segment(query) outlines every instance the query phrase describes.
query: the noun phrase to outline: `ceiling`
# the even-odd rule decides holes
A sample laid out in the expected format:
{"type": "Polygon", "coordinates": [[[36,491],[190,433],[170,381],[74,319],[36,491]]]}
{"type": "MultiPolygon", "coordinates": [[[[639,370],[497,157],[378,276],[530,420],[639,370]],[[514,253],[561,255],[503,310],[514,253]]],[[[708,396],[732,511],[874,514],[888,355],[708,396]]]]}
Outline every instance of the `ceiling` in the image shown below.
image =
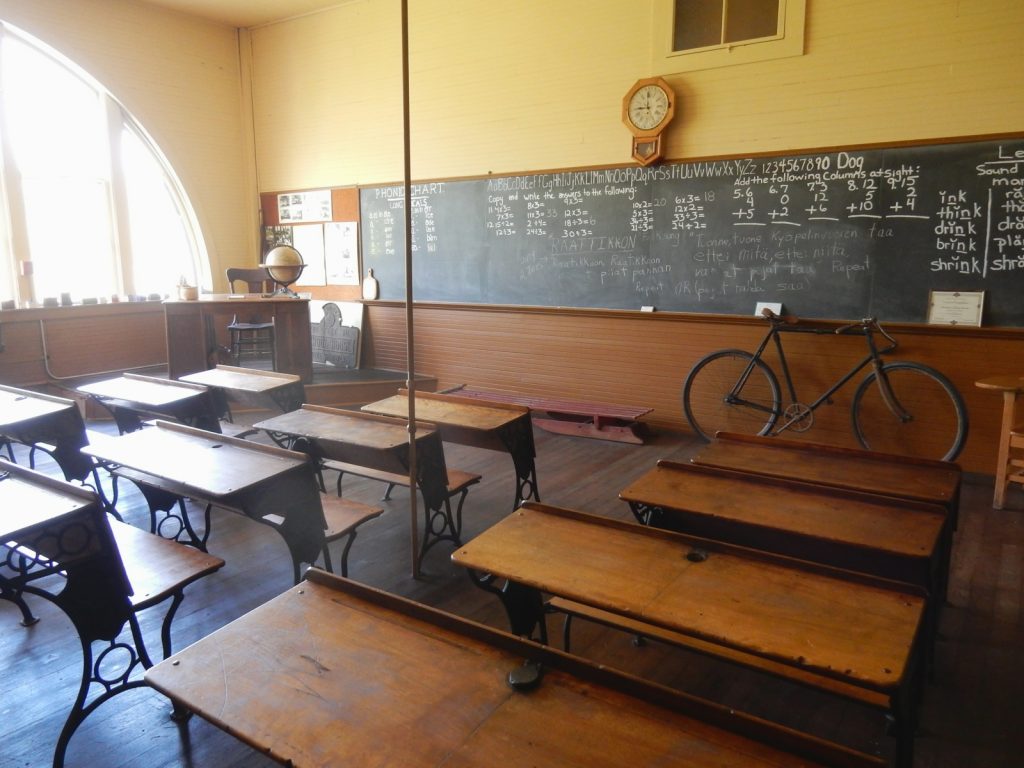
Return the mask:
{"type": "Polygon", "coordinates": [[[246,28],[303,15],[334,6],[343,4],[344,0],[144,0],[149,3],[180,11],[184,13],[222,23],[232,27],[246,28]]]}

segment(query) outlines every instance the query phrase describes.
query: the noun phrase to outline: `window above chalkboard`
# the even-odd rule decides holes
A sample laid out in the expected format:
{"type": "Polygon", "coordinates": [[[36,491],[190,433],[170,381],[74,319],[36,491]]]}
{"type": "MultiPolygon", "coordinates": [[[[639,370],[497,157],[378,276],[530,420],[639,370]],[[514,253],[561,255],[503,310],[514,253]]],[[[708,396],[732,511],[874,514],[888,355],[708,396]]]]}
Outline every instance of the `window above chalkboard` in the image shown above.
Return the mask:
{"type": "Polygon", "coordinates": [[[803,51],[805,10],[806,0],[655,0],[653,18],[654,30],[653,69],[661,74],[699,70],[801,55],[803,51]]]}

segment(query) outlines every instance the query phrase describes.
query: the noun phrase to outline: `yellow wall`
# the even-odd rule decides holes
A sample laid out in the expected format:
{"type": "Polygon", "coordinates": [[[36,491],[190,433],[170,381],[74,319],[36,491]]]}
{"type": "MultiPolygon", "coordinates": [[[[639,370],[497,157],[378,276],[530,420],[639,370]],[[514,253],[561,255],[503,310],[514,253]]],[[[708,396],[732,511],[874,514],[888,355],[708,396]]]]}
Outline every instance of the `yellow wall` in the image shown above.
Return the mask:
{"type": "MultiPolygon", "coordinates": [[[[258,192],[395,181],[402,177],[399,0],[350,0],[326,11],[243,32],[132,0],[0,0],[0,16],[62,51],[102,82],[142,123],[170,159],[196,209],[219,288],[224,267],[258,259],[258,192]]],[[[1024,25],[1024,4],[1016,0],[842,0],[808,0],[805,56],[669,76],[682,105],[667,137],[667,155],[682,158],[1019,131],[1024,127],[1024,56],[1018,36],[1024,25]]],[[[653,0],[522,0],[504,4],[486,0],[417,0],[410,4],[412,171],[414,178],[451,177],[629,162],[629,136],[620,119],[621,97],[636,79],[651,75],[653,0]]]]}
{"type": "MultiPolygon", "coordinates": [[[[1020,131],[1024,128],[1024,50],[1018,35],[1024,26],[1024,4],[1016,0],[900,0],[808,0],[805,56],[666,76],[679,96],[680,108],[667,136],[667,155],[676,158],[740,154],[1020,131]]],[[[510,4],[489,0],[419,0],[410,4],[412,176],[422,179],[629,162],[629,135],[621,121],[621,97],[636,79],[660,73],[651,71],[652,0],[519,0],[510,4]]],[[[400,34],[398,0],[355,0],[324,12],[252,30],[254,118],[260,191],[397,181],[402,176],[400,34]]]]}
{"type": "MultiPolygon", "coordinates": [[[[680,106],[667,135],[667,157],[679,159],[908,142],[1024,131],[1024,4],[1018,0],[807,0],[805,55],[665,76],[675,88],[680,106]]],[[[655,0],[418,0],[410,3],[412,175],[415,180],[629,163],[630,137],[621,120],[621,98],[637,79],[663,73],[651,69],[655,0]]],[[[398,181],[403,177],[399,0],[354,0],[318,14],[251,30],[253,117],[260,192],[398,181]]],[[[749,348],[761,330],[752,320],[613,316],[509,310],[489,324],[489,310],[424,305],[417,310],[417,365],[443,387],[463,382],[523,393],[640,404],[652,407],[651,422],[683,428],[677,393],[686,371],[700,355],[733,342],[749,348]],[[549,350],[548,363],[537,353],[538,344],[549,350]]],[[[998,429],[998,398],[983,397],[974,380],[1019,366],[1005,351],[1018,343],[1019,333],[935,336],[911,327],[898,329],[904,356],[933,362],[955,379],[971,410],[972,434],[962,460],[967,470],[991,472],[998,429]]],[[[380,367],[404,367],[404,328],[397,305],[371,304],[364,360],[380,367]]],[[[838,427],[812,430],[808,438],[849,443],[846,409],[832,409],[838,427]]]]}
{"type": "Polygon", "coordinates": [[[258,202],[255,188],[248,105],[242,98],[237,30],[130,0],[0,0],[0,18],[31,34],[64,54],[98,80],[133,114],[161,148],[176,171],[194,207],[210,257],[214,279],[222,283],[224,267],[258,260],[258,202]]]}

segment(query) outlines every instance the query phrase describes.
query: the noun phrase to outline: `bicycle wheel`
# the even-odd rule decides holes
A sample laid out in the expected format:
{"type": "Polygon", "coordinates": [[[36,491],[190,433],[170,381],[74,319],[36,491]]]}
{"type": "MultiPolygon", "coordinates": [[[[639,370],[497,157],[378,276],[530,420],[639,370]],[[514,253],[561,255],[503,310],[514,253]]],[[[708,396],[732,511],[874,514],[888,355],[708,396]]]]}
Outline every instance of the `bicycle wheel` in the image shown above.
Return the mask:
{"type": "Polygon", "coordinates": [[[739,350],[720,350],[704,357],[695,364],[687,376],[682,390],[682,400],[685,416],[694,432],[706,440],[711,440],[717,431],[725,431],[763,435],[769,433],[779,415],[780,391],[777,378],[769,367],[759,359],[754,360],[752,354],[739,350]],[[749,366],[749,374],[741,384],[741,378],[749,366]]]}
{"type": "Polygon", "coordinates": [[[898,361],[883,364],[882,372],[898,405],[909,418],[903,419],[884,401],[877,373],[873,372],[862,381],[853,398],[851,412],[854,433],[863,447],[875,451],[953,461],[959,454],[965,441],[968,429],[968,417],[961,396],[951,382],[938,371],[914,362],[898,361]]]}

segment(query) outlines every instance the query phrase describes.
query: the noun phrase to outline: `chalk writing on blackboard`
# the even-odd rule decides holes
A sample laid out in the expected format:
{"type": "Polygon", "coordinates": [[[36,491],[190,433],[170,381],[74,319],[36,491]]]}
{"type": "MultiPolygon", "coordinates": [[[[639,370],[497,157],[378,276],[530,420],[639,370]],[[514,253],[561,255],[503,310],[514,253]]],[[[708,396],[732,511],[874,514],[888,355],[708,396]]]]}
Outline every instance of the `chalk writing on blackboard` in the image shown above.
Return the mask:
{"type": "MultiPolygon", "coordinates": [[[[1024,325],[1024,192],[1024,141],[1009,140],[664,164],[659,166],[593,169],[415,184],[411,187],[415,297],[419,300],[636,309],[648,304],[666,310],[747,314],[755,301],[781,301],[796,315],[852,319],[872,315],[891,321],[924,322],[929,290],[986,290],[986,324],[1024,325]]],[[[403,298],[404,189],[394,186],[361,189],[363,259],[381,281],[382,298],[403,298]]]]}

